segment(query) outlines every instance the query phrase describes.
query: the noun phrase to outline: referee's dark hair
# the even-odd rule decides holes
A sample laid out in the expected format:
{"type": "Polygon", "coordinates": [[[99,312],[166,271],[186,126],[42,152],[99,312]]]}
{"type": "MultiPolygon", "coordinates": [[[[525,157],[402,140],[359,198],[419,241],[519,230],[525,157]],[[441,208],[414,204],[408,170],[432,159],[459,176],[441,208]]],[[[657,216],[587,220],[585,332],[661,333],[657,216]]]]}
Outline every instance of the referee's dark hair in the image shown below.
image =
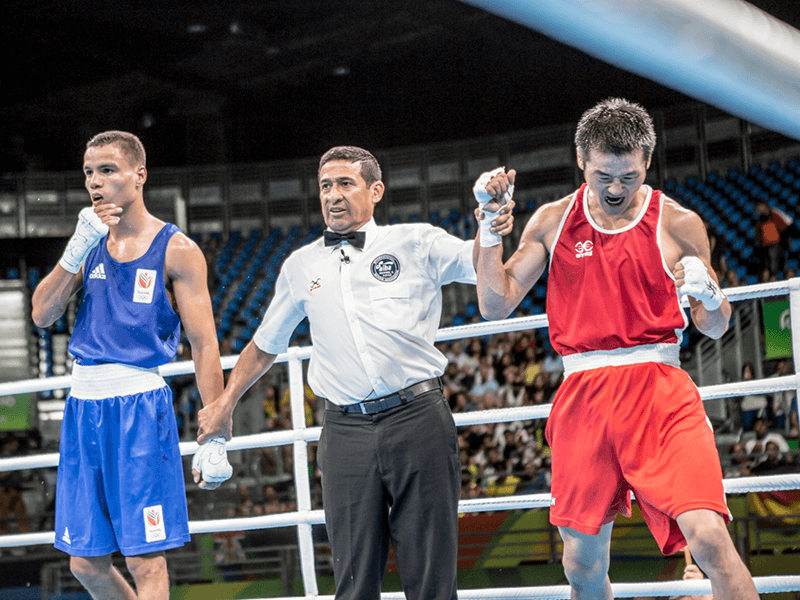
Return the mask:
{"type": "Polygon", "coordinates": [[[382,181],[382,174],[381,169],[377,160],[370,152],[361,148],[352,146],[338,146],[330,149],[321,157],[318,171],[318,175],[324,165],[328,162],[335,160],[343,160],[349,162],[361,162],[361,174],[368,187],[377,181],[382,181]]]}

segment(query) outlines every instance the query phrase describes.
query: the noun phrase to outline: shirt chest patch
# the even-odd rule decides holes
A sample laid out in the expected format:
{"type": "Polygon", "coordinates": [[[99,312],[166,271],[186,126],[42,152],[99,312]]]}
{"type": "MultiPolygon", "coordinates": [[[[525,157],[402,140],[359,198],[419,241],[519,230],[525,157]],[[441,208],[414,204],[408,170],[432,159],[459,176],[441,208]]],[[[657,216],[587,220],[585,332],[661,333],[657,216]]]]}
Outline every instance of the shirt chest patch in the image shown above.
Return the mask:
{"type": "Polygon", "coordinates": [[[137,269],[136,273],[134,290],[133,295],[133,302],[151,304],[153,300],[153,296],[155,287],[155,283],[157,274],[156,270],[144,269],[137,269]]]}
{"type": "Polygon", "coordinates": [[[593,255],[594,245],[592,241],[588,240],[583,242],[577,242],[574,247],[575,249],[575,254],[576,258],[581,258],[588,257],[593,255]]]}
{"type": "Polygon", "coordinates": [[[390,254],[382,254],[374,259],[371,264],[370,269],[373,276],[378,280],[382,282],[391,282],[396,280],[400,273],[400,262],[396,257],[390,254]]]}

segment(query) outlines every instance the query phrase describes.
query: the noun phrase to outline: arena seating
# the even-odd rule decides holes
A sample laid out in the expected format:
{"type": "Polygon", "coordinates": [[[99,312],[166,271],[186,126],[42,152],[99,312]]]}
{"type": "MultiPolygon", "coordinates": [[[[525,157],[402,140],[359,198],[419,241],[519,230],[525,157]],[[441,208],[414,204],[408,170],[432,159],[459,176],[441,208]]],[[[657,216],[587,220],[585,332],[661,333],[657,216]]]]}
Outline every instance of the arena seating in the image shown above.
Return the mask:
{"type": "MultiPolygon", "coordinates": [[[[785,162],[771,161],[765,165],[754,165],[745,172],[731,167],[726,174],[711,172],[704,181],[692,175],[682,182],[672,179],[665,181],[665,192],[682,204],[695,211],[704,219],[711,234],[724,241],[725,251],[723,256],[729,269],[733,269],[741,282],[748,285],[759,282],[761,274],[760,262],[754,250],[757,201],[762,201],[791,215],[796,213],[800,199],[800,159],[794,158],[785,162]]],[[[209,257],[209,281],[218,339],[227,345],[226,350],[238,354],[252,337],[273,294],[273,288],[280,266],[289,253],[320,236],[322,228],[317,225],[304,232],[298,225],[285,230],[275,227],[268,231],[253,229],[247,232],[233,231],[225,238],[220,234],[193,236],[209,257]]],[[[66,314],[49,329],[37,329],[36,374],[53,375],[54,360],[51,340],[53,334],[70,333],[66,314]]],[[[475,235],[474,215],[453,209],[445,213],[431,212],[428,221],[459,237],[470,238],[475,235]]],[[[512,316],[536,315],[545,313],[546,273],[524,299],[512,316]]],[[[463,291],[457,300],[458,309],[444,325],[460,325],[480,318],[473,291],[463,291]]],[[[786,269],[797,273],[800,257],[800,238],[790,240],[786,269]]],[[[537,202],[528,201],[517,210],[517,228],[521,228],[537,207],[537,202]]],[[[30,267],[26,275],[31,292],[42,277],[39,267],[30,267]]],[[[295,333],[295,341],[308,343],[308,323],[303,321],[295,333]]],[[[21,277],[18,269],[11,269],[4,275],[11,280],[21,277]]],[[[405,221],[420,222],[419,214],[410,214],[405,221]]],[[[684,345],[689,345],[692,331],[685,338],[684,345]]],[[[401,219],[393,215],[388,222],[395,223],[401,219]]],[[[786,273],[776,273],[778,279],[786,278],[786,273]]],[[[56,357],[56,363],[64,364],[64,360],[56,357]]]]}

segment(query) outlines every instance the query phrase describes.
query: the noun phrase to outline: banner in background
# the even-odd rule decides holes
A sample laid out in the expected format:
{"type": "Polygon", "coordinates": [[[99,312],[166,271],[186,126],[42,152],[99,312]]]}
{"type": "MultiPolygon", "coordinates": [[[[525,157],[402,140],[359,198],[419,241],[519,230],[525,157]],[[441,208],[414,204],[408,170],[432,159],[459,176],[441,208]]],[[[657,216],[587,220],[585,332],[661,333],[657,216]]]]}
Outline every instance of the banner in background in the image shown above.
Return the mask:
{"type": "Polygon", "coordinates": [[[16,395],[4,396],[0,396],[0,431],[27,431],[33,428],[31,409],[31,394],[25,393],[16,395]]]}
{"type": "Polygon", "coordinates": [[[789,301],[764,302],[763,307],[763,317],[765,336],[765,356],[767,359],[792,357],[792,346],[789,301]]]}

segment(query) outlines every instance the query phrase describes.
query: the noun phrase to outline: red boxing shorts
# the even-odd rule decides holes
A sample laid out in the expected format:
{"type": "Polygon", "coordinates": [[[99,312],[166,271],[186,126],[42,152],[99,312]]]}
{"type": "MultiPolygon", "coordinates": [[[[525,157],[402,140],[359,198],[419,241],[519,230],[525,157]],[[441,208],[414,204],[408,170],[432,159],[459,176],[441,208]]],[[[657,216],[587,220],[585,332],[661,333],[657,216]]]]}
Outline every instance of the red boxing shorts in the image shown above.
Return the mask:
{"type": "Polygon", "coordinates": [[[722,472],[713,434],[696,387],[684,370],[658,363],[648,362],[634,365],[609,366],[577,372],[568,376],[558,390],[546,428],[546,436],[552,450],[552,473],[550,521],[554,526],[567,527],[588,535],[597,535],[602,526],[613,521],[617,513],[631,516],[630,490],[634,492],[644,518],[664,554],[671,554],[685,547],[686,543],[675,518],[688,510],[707,509],[720,513],[728,523],[730,518],[722,483],[722,472]]]}

